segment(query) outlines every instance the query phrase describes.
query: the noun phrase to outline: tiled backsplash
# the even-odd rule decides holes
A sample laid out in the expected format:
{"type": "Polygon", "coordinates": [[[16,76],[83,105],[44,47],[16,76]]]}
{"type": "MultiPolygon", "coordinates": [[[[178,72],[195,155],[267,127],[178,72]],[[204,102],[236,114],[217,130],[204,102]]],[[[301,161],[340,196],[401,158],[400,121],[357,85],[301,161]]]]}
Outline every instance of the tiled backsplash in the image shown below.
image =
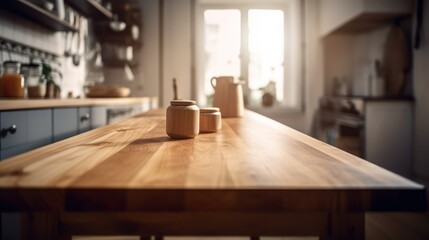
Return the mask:
{"type": "MultiPolygon", "coordinates": [[[[61,82],[62,96],[66,96],[69,91],[73,92],[74,96],[83,96],[83,87],[86,75],[86,69],[84,60],[77,67],[72,64],[71,58],[67,58],[63,57],[65,47],[64,44],[65,33],[58,32],[54,32],[19,16],[0,10],[0,37],[40,49],[42,50],[60,55],[59,61],[61,64],[60,70],[63,74],[63,78],[61,82]]],[[[12,59],[22,62],[28,62],[29,57],[13,53],[12,54],[12,59]]],[[[7,52],[3,51],[0,57],[0,61],[10,60],[7,52]]]]}

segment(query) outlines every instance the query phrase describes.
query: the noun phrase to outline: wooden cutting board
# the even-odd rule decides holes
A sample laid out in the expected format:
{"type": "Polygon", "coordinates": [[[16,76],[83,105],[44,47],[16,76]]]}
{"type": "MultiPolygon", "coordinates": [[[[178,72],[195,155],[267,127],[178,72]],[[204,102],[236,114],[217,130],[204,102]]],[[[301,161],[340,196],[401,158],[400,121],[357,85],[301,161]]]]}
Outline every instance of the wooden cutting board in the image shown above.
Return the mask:
{"type": "Polygon", "coordinates": [[[387,96],[397,96],[401,94],[406,84],[406,77],[411,68],[411,56],[409,44],[405,31],[399,26],[393,26],[390,30],[387,37],[384,50],[383,62],[382,69],[383,73],[386,83],[386,87],[385,91],[387,96]]]}

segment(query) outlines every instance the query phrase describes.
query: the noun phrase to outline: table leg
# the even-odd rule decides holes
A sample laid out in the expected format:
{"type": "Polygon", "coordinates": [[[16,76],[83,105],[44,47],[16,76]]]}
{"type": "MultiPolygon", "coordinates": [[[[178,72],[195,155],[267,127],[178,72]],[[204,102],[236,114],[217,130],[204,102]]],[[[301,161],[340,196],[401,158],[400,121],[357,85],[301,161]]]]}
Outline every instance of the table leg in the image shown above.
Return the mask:
{"type": "Polygon", "coordinates": [[[365,214],[360,212],[355,213],[331,213],[329,217],[330,219],[329,239],[334,240],[365,240],[365,214]]]}

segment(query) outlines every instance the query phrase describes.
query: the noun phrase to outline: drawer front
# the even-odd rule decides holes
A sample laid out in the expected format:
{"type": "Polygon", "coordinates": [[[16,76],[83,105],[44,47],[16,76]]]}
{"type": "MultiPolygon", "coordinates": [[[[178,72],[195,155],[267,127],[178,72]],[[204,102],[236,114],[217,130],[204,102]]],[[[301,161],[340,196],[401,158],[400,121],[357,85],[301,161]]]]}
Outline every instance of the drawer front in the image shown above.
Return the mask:
{"type": "Polygon", "coordinates": [[[91,118],[90,109],[89,107],[82,107],[78,109],[78,123],[79,133],[82,133],[87,131],[90,130],[90,122],[91,118]]]}
{"type": "Polygon", "coordinates": [[[36,143],[41,146],[46,145],[52,143],[53,132],[52,127],[52,109],[46,109],[42,110],[28,110],[28,143],[36,143]]]}
{"type": "Polygon", "coordinates": [[[1,128],[1,150],[16,147],[27,143],[27,111],[10,111],[8,112],[0,112],[1,118],[0,122],[1,128]]]}
{"type": "Polygon", "coordinates": [[[91,110],[90,123],[91,121],[91,129],[93,129],[104,126],[107,124],[107,108],[105,107],[92,107],[91,110]]]}
{"type": "Polygon", "coordinates": [[[78,109],[76,108],[59,108],[53,110],[53,128],[54,142],[59,141],[64,139],[75,135],[78,134],[78,109]]]}

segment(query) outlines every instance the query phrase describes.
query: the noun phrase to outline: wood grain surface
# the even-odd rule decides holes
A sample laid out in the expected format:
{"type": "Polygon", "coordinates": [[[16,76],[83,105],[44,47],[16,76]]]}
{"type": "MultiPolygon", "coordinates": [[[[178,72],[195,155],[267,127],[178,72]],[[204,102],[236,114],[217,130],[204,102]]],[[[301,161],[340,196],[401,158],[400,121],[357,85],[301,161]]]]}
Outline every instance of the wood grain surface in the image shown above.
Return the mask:
{"type": "Polygon", "coordinates": [[[247,111],[243,118],[223,119],[223,128],[216,133],[198,135],[194,139],[172,140],[165,133],[165,110],[161,109],[79,135],[4,161],[0,162],[0,211],[27,210],[69,212],[92,211],[98,212],[119,211],[179,211],[196,212],[219,211],[263,212],[350,211],[425,211],[425,192],[424,187],[402,177],[253,112],[247,111]]]}
{"type": "Polygon", "coordinates": [[[70,99],[16,99],[0,98],[0,111],[7,110],[29,109],[42,108],[65,107],[93,106],[102,105],[115,105],[134,104],[149,103],[153,106],[158,101],[156,97],[132,97],[128,98],[92,98],[70,99]]]}

